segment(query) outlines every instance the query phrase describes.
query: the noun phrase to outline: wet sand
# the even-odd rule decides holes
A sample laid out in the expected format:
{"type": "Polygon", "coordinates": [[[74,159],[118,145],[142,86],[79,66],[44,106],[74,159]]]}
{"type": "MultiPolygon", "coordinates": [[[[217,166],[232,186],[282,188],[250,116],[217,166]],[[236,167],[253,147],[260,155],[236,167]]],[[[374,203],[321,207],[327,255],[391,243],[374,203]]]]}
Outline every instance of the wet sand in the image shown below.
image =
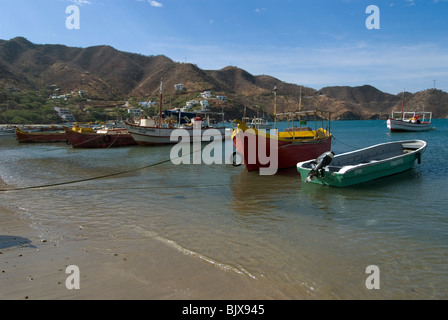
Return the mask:
{"type": "MultiPolygon", "coordinates": [[[[263,283],[263,279],[253,279],[247,275],[221,269],[196,257],[183,254],[177,250],[152,239],[137,239],[124,244],[113,239],[106,243],[89,237],[87,230],[78,230],[86,234],[81,240],[66,238],[56,240],[48,240],[39,235],[31,220],[13,211],[0,206],[0,278],[1,282],[0,299],[7,300],[46,300],[121,299],[144,300],[255,300],[284,299],[283,295],[271,292],[269,287],[263,283]],[[66,281],[71,274],[65,272],[69,265],[76,265],[79,269],[79,279],[80,289],[67,290],[66,281]]],[[[0,190],[6,187],[0,179],[0,190]]]]}

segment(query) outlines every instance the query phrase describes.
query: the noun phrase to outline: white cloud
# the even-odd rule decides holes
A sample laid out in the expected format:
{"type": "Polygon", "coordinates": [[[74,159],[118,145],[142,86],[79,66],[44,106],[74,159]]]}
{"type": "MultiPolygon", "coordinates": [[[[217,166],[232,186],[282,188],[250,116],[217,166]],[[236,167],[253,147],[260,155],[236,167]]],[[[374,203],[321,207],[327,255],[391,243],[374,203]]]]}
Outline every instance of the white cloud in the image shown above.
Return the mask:
{"type": "Polygon", "coordinates": [[[81,6],[85,5],[89,5],[93,4],[89,1],[85,0],[69,0],[69,2],[71,2],[75,4],[76,5],[81,6]]]}
{"type": "Polygon", "coordinates": [[[160,3],[156,1],[151,0],[151,1],[148,2],[152,5],[151,6],[157,7],[161,7],[164,6],[160,3]]]}
{"type": "Polygon", "coordinates": [[[156,7],[163,7],[163,4],[159,2],[152,0],[136,0],[139,2],[146,2],[150,4],[151,6],[156,7]]]}

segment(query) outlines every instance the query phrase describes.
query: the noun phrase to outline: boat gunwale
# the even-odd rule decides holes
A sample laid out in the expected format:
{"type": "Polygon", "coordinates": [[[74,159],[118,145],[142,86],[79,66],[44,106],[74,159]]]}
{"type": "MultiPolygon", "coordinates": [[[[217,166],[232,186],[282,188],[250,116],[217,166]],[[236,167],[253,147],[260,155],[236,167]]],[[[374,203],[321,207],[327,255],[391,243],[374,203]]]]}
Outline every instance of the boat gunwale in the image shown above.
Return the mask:
{"type": "MultiPolygon", "coordinates": [[[[331,166],[331,164],[324,169],[332,174],[337,175],[345,175],[350,172],[357,169],[376,165],[397,160],[400,158],[408,157],[419,152],[426,149],[427,143],[423,140],[403,140],[401,141],[396,141],[378,144],[364,148],[340,154],[334,157],[341,157],[347,155],[354,155],[358,153],[362,153],[367,150],[376,148],[383,145],[394,144],[401,144],[403,147],[403,144],[418,143],[423,143],[416,149],[414,149],[410,152],[400,154],[396,156],[389,157],[384,159],[376,160],[372,160],[368,162],[351,165],[335,166],[331,166]],[[330,169],[331,167],[340,169],[337,171],[331,171],[330,169]],[[340,171],[346,167],[346,170],[340,171]]],[[[312,159],[307,161],[299,162],[296,167],[307,170],[312,170],[304,165],[309,165],[317,159],[312,159]]],[[[404,146],[402,150],[406,150],[404,146]]]]}
{"type": "Polygon", "coordinates": [[[243,122],[239,120],[233,120],[238,124],[232,135],[233,139],[240,129],[244,133],[249,130],[253,130],[253,132],[247,132],[256,136],[260,136],[267,139],[274,139],[279,141],[286,142],[294,144],[319,141],[323,141],[333,136],[328,131],[322,128],[318,128],[317,130],[305,131],[295,131],[298,132],[312,132],[314,135],[301,136],[297,136],[293,134],[289,137],[281,137],[278,135],[274,135],[268,132],[263,129],[259,129],[254,127],[249,127],[243,122]],[[323,132],[325,136],[321,138],[316,134],[319,132],[323,132]]]}

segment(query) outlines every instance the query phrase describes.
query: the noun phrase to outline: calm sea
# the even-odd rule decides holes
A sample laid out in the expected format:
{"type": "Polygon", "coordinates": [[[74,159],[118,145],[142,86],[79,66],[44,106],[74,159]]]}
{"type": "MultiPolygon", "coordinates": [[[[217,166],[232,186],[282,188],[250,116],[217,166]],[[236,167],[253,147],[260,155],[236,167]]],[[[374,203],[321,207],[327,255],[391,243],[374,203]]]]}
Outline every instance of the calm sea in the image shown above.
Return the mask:
{"type": "Polygon", "coordinates": [[[42,235],[53,240],[77,237],[78,225],[92,230],[89,237],[100,239],[112,238],[128,243],[136,239],[156,239],[226,270],[264,281],[286,297],[299,298],[304,295],[313,299],[448,299],[448,293],[448,120],[433,120],[436,130],[418,133],[389,133],[384,121],[334,121],[331,128],[335,139],[332,150],[339,153],[389,141],[413,139],[423,139],[429,144],[420,164],[404,173],[344,189],[302,183],[295,168],[280,171],[275,176],[262,176],[231,165],[174,165],[170,162],[150,167],[146,166],[170,159],[171,147],[144,147],[136,146],[113,149],[76,149],[64,144],[18,144],[14,137],[0,137],[0,177],[10,185],[19,187],[34,186],[88,179],[123,171],[128,173],[106,178],[45,188],[0,193],[0,205],[11,208],[30,218],[42,235]],[[373,265],[379,268],[379,289],[366,288],[367,268],[373,265]]]}

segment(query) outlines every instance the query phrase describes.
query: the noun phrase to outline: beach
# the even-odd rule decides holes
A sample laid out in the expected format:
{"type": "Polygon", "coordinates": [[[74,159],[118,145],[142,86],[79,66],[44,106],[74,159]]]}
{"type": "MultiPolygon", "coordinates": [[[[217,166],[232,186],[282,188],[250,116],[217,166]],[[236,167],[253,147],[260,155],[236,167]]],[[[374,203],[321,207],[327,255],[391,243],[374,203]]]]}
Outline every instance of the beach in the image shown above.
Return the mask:
{"type": "Polygon", "coordinates": [[[0,217],[2,224],[0,235],[0,276],[1,282],[0,299],[7,300],[67,300],[101,299],[162,300],[198,300],[217,299],[221,300],[250,299],[271,299],[282,298],[281,294],[269,296],[261,283],[244,275],[220,269],[212,264],[169,247],[155,240],[134,241],[126,246],[115,244],[113,238],[107,244],[100,241],[90,240],[87,233],[94,231],[79,226],[79,233],[85,233],[83,241],[67,239],[49,240],[42,238],[29,220],[5,208],[0,208],[0,217]],[[79,289],[67,289],[66,280],[73,272],[66,273],[67,267],[75,264],[79,269],[79,289]]]}

